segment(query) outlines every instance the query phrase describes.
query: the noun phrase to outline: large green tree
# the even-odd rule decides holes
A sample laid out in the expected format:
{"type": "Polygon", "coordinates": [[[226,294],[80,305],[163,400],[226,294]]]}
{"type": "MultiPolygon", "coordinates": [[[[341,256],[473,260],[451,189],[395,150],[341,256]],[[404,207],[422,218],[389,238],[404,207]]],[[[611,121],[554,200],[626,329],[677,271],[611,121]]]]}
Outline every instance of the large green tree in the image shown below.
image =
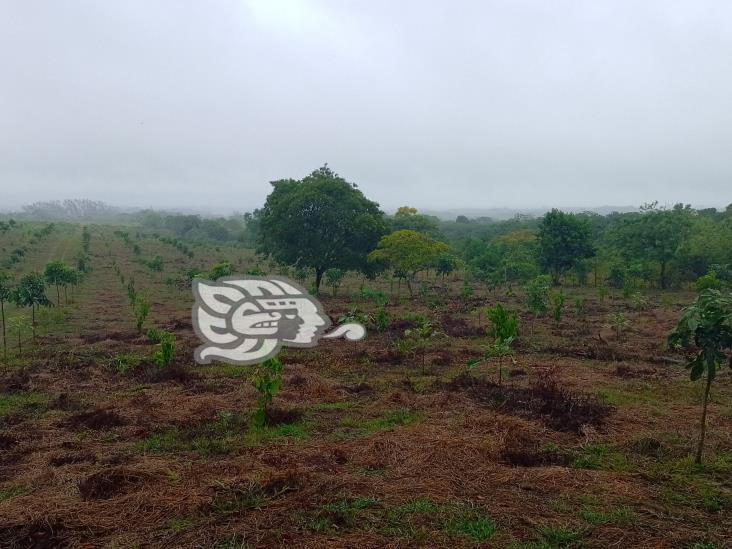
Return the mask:
{"type": "Polygon", "coordinates": [[[692,225],[693,213],[690,207],[678,204],[671,209],[658,208],[656,202],[642,207],[642,213],[633,217],[624,219],[622,223],[612,232],[611,238],[622,257],[628,260],[634,260],[643,261],[648,260],[657,262],[659,266],[659,286],[665,289],[668,284],[668,264],[677,257],[684,243],[690,235],[692,225]]]}
{"type": "Polygon", "coordinates": [[[338,268],[344,270],[365,270],[367,263],[367,253],[376,247],[379,240],[387,231],[387,224],[378,204],[367,199],[356,185],[345,180],[325,165],[299,181],[290,179],[276,181],[272,183],[273,188],[263,208],[254,212],[259,224],[257,252],[270,256],[282,263],[315,269],[315,289],[319,289],[323,274],[330,268],[338,268]]]}
{"type": "Polygon", "coordinates": [[[579,215],[566,213],[553,208],[543,219],[539,226],[538,237],[538,244],[539,258],[541,267],[551,274],[554,283],[558,284],[562,275],[572,269],[582,260],[593,256],[595,252],[591,241],[592,229],[589,220],[579,215]]]}

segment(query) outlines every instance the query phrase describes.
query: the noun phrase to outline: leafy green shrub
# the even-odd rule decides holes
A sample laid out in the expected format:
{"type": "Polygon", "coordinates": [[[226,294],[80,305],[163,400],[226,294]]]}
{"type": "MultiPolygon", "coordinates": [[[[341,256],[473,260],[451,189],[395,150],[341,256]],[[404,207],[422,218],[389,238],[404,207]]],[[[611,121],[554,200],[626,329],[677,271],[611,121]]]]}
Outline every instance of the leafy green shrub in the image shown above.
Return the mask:
{"type": "Polygon", "coordinates": [[[565,295],[561,292],[557,292],[551,295],[552,315],[554,320],[557,324],[561,321],[561,317],[565,302],[565,295]]]}
{"type": "Polygon", "coordinates": [[[336,268],[332,268],[325,271],[326,282],[331,288],[334,296],[336,296],[338,288],[341,286],[345,273],[342,269],[336,268]]]}
{"type": "Polygon", "coordinates": [[[136,326],[138,333],[142,334],[143,330],[143,326],[146,319],[149,313],[150,309],[150,304],[149,300],[145,297],[140,295],[136,295],[133,307],[133,311],[135,315],[136,322],[136,326]]]}
{"type": "Polygon", "coordinates": [[[384,292],[367,287],[362,287],[360,290],[360,297],[365,300],[369,300],[373,302],[376,306],[382,306],[386,305],[389,301],[389,296],[384,292]]]}
{"type": "Polygon", "coordinates": [[[525,288],[527,295],[527,304],[528,310],[536,316],[544,314],[547,310],[547,299],[551,283],[551,277],[547,275],[539,275],[527,284],[525,288]]]}
{"type": "Polygon", "coordinates": [[[267,414],[268,406],[281,387],[282,381],[283,366],[281,362],[278,358],[274,357],[265,361],[258,365],[252,378],[252,382],[256,391],[258,392],[257,407],[254,416],[255,425],[261,428],[265,426],[267,419],[267,414]]]}
{"type": "Polygon", "coordinates": [[[601,302],[604,302],[606,298],[607,298],[609,294],[609,289],[605,286],[599,286],[597,289],[597,293],[599,298],[601,302]]]}
{"type": "Polygon", "coordinates": [[[486,309],[486,315],[492,324],[487,333],[494,339],[499,339],[504,341],[509,339],[514,340],[518,334],[518,315],[514,312],[504,308],[502,304],[497,304],[495,307],[486,309]]]}
{"type": "Polygon", "coordinates": [[[217,280],[223,277],[231,276],[233,272],[233,268],[232,264],[228,261],[224,261],[219,263],[212,266],[207,275],[210,280],[217,280]]]}
{"type": "Polygon", "coordinates": [[[374,325],[377,332],[382,333],[386,331],[389,327],[390,323],[390,317],[384,306],[380,306],[377,310],[374,316],[374,325]]]}
{"type": "Polygon", "coordinates": [[[640,292],[636,292],[631,295],[631,300],[633,307],[637,310],[647,310],[650,306],[650,300],[640,292]]]}
{"type": "Polygon", "coordinates": [[[624,313],[620,312],[615,312],[608,315],[608,325],[615,330],[617,339],[620,340],[622,331],[631,325],[629,320],[624,313]]]}
{"type": "Polygon", "coordinates": [[[586,303],[585,299],[581,297],[577,297],[574,302],[576,313],[579,320],[584,320],[586,315],[586,303]]]}
{"type": "Polygon", "coordinates": [[[701,292],[708,289],[713,289],[720,290],[723,286],[723,282],[719,280],[717,272],[712,270],[704,275],[698,278],[695,284],[696,291],[700,293],[701,292]]]}
{"type": "Polygon", "coordinates": [[[159,339],[160,348],[154,353],[152,358],[154,363],[161,368],[167,368],[173,361],[175,350],[175,343],[176,339],[175,334],[164,331],[158,331],[156,335],[159,339]]]}

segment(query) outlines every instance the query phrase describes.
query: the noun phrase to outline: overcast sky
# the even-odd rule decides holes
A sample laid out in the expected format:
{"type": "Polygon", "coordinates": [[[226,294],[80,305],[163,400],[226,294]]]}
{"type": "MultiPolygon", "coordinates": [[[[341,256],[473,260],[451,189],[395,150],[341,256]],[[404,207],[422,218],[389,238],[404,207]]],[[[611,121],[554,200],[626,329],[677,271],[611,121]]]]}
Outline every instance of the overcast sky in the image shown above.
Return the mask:
{"type": "Polygon", "coordinates": [[[0,211],[35,200],[86,197],[126,206],[185,207],[246,211],[260,206],[269,191],[268,180],[302,177],[325,162],[387,209],[404,204],[425,208],[635,205],[652,200],[722,206],[732,201],[732,3],[727,0],[506,0],[502,1],[358,0],[123,0],[0,0],[0,211]]]}

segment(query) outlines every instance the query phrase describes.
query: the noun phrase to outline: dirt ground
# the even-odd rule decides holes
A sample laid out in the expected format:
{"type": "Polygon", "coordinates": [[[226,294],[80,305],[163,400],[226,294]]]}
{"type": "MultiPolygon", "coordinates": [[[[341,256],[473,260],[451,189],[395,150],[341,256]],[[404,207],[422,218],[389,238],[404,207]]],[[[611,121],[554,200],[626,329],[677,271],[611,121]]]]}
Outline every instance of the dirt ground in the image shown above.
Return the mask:
{"type": "MultiPolygon", "coordinates": [[[[411,547],[415,546],[723,548],[732,546],[732,375],[725,369],[713,385],[704,465],[696,467],[690,457],[699,431],[701,384],[689,381],[682,355],[668,350],[664,340],[693,294],[648,292],[647,308],[615,294],[601,300],[595,288],[563,288],[568,300],[561,320],[528,315],[521,290],[477,291],[464,298],[459,274],[411,300],[385,279],[366,285],[393,294],[386,308],[391,324],[382,334],[371,328],[364,342],[324,341],[318,348],[283,351],[284,382],[264,430],[251,422],[257,396],[250,381],[252,368],[222,364],[198,366],[191,359],[197,342],[190,321],[191,293],[173,282],[186,269],[230,259],[241,273],[255,264],[251,252],[234,247],[192,246],[194,257],[133,228],[125,229],[140,249],[139,255],[108,227],[92,227],[92,271],[67,304],[40,312],[37,342],[26,341],[20,355],[12,332],[7,336],[11,356],[0,377],[0,547],[411,547]],[[522,315],[514,356],[503,358],[500,384],[496,357],[467,367],[485,354],[487,320],[477,311],[500,302],[522,315]],[[145,325],[176,334],[174,366],[162,372],[151,363],[157,345],[137,333],[126,290],[115,269],[149,296],[153,307],[145,325]],[[420,318],[428,318],[437,333],[424,352],[402,353],[398,343],[420,318]],[[630,323],[619,337],[607,323],[611,312],[624,312],[630,323]],[[162,255],[165,271],[155,274],[137,259],[162,255]],[[584,298],[584,312],[576,306],[575,299],[584,298]]],[[[14,273],[39,269],[52,258],[70,261],[81,248],[80,227],[60,225],[51,235],[30,246],[14,273]]],[[[335,324],[346,313],[374,314],[376,304],[357,295],[361,281],[353,278],[334,297],[326,287],[321,300],[335,324]]],[[[29,237],[11,232],[0,239],[1,258],[29,237]]],[[[25,314],[9,307],[10,319],[25,314]]]]}

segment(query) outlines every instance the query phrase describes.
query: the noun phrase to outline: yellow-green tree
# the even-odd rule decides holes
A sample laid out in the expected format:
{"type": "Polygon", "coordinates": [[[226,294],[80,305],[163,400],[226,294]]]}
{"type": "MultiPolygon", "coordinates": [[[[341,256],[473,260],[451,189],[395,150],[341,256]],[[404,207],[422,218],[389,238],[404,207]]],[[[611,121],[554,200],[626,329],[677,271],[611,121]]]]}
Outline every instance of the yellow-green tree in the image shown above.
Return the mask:
{"type": "Polygon", "coordinates": [[[439,257],[451,250],[447,244],[437,241],[422,233],[411,230],[400,230],[384,237],[380,240],[377,249],[369,254],[368,259],[372,262],[384,262],[396,271],[406,274],[407,286],[411,296],[413,296],[412,282],[418,273],[434,266],[439,257]]]}

